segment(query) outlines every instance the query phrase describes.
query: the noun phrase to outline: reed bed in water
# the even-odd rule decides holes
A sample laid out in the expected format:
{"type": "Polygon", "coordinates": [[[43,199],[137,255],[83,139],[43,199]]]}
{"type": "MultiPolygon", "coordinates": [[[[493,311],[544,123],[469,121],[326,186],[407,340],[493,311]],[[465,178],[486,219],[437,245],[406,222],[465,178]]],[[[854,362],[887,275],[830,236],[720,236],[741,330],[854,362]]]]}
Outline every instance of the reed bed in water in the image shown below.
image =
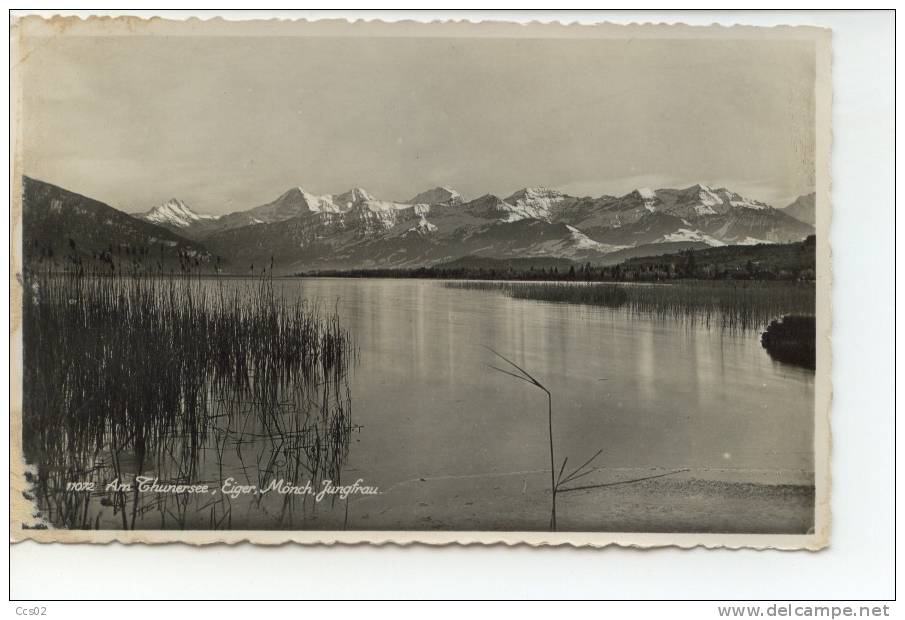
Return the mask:
{"type": "MultiPolygon", "coordinates": [[[[23,443],[26,459],[38,467],[36,489],[54,523],[66,527],[92,527],[86,495],[61,492],[68,481],[108,480],[146,471],[170,481],[195,481],[199,459],[213,445],[220,460],[228,445],[242,457],[243,445],[266,440],[269,447],[252,457],[271,474],[336,476],[351,429],[349,402],[340,385],[356,353],[351,335],[339,325],[338,317],[299,300],[288,300],[275,291],[272,277],[264,276],[227,290],[223,282],[192,277],[34,273],[26,275],[23,305],[24,383],[23,443]]],[[[139,497],[133,498],[131,520],[127,522],[126,497],[113,497],[114,511],[121,515],[123,528],[134,525],[139,497]]]]}
{"type": "Polygon", "coordinates": [[[449,288],[494,291],[519,299],[592,305],[623,309],[632,314],[641,314],[677,321],[736,329],[762,329],[772,320],[787,314],[813,315],[815,311],[815,286],[813,282],[748,281],[682,281],[670,283],[630,285],[615,283],[470,281],[446,282],[449,288]]]}

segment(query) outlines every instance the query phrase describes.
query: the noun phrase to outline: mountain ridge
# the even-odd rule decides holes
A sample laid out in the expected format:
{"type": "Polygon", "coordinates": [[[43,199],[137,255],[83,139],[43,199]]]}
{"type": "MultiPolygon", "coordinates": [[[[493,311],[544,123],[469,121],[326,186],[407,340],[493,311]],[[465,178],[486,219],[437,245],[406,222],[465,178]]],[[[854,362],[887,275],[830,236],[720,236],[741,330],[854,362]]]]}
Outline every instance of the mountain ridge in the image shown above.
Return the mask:
{"type": "Polygon", "coordinates": [[[639,188],[621,196],[577,197],[547,187],[525,187],[504,198],[490,194],[466,201],[450,187],[434,187],[405,202],[381,200],[358,186],[340,194],[314,195],[299,187],[290,188],[269,203],[217,217],[196,213],[180,200],[172,199],[148,211],[126,217],[161,228],[213,256],[221,256],[237,265],[266,264],[273,258],[280,271],[431,265],[469,255],[505,259],[546,256],[603,264],[614,256],[635,254],[631,248],[742,245],[798,241],[813,233],[813,227],[782,211],[727,189],[698,184],[683,188],[639,188]]]}
{"type": "Polygon", "coordinates": [[[580,198],[546,187],[526,187],[504,198],[489,193],[467,202],[445,200],[449,193],[428,190],[407,203],[380,201],[361,189],[346,192],[353,198],[345,208],[326,212],[310,212],[259,227],[239,227],[215,232],[204,239],[217,253],[236,248],[244,261],[262,260],[262,252],[269,251],[291,270],[430,265],[468,255],[508,258],[548,255],[574,260],[603,261],[606,255],[642,245],[667,244],[718,246],[797,241],[813,233],[813,228],[764,203],[744,197],[728,189],[695,185],[681,189],[635,190],[619,197],[580,198]],[[440,202],[416,205],[431,191],[440,202]]]}
{"type": "Polygon", "coordinates": [[[203,245],[180,236],[167,228],[119,210],[107,204],[43,181],[23,175],[22,201],[23,209],[23,257],[26,268],[36,268],[40,263],[52,268],[89,264],[106,268],[113,266],[115,260],[150,269],[157,267],[171,269],[177,266],[209,266],[217,259],[203,245]]]}

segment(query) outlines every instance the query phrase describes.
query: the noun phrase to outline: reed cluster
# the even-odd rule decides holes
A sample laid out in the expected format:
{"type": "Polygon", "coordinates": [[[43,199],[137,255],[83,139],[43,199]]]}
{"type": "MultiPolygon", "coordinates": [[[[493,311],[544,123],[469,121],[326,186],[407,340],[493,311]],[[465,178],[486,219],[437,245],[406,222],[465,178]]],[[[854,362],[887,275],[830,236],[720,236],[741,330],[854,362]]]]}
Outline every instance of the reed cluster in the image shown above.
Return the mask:
{"type": "MultiPolygon", "coordinates": [[[[79,272],[65,274],[46,272],[29,272],[24,281],[23,333],[24,381],[23,443],[26,460],[38,465],[36,488],[40,506],[57,526],[90,528],[99,524],[98,505],[86,500],[84,494],[60,492],[69,481],[102,481],[147,472],[169,481],[197,480],[199,461],[212,456],[222,462],[227,445],[242,457],[243,445],[268,446],[244,457],[270,467],[267,473],[337,475],[352,426],[345,374],[356,353],[351,335],[340,326],[338,318],[300,300],[287,300],[275,290],[272,277],[265,275],[246,284],[249,290],[227,289],[222,281],[191,277],[159,277],[118,274],[99,276],[79,272]]],[[[133,526],[141,508],[138,497],[115,496],[104,497],[125,527],[133,526]]],[[[160,512],[175,514],[173,505],[160,512]]]]}

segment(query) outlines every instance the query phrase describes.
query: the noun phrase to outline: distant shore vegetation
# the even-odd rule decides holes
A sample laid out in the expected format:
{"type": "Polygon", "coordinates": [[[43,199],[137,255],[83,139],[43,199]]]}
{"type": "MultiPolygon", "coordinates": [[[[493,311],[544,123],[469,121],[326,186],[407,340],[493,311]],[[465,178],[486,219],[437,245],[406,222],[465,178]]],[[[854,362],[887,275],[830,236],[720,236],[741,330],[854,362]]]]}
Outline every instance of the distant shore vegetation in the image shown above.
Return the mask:
{"type": "Polygon", "coordinates": [[[764,328],[774,319],[789,313],[813,316],[815,304],[815,288],[812,283],[772,281],[765,282],[751,281],[732,282],[686,281],[655,285],[636,285],[617,283],[514,282],[500,281],[457,281],[446,283],[449,288],[498,292],[513,298],[548,302],[580,304],[624,309],[630,313],[708,326],[747,330],[764,328]]]}
{"type": "Polygon", "coordinates": [[[476,280],[622,282],[657,282],[677,280],[748,280],[809,282],[816,278],[816,238],[811,236],[801,242],[786,244],[766,244],[683,250],[672,254],[633,258],[611,265],[572,261],[564,258],[538,257],[504,259],[476,256],[468,256],[431,266],[310,270],[296,273],[297,277],[405,278],[476,280]]]}

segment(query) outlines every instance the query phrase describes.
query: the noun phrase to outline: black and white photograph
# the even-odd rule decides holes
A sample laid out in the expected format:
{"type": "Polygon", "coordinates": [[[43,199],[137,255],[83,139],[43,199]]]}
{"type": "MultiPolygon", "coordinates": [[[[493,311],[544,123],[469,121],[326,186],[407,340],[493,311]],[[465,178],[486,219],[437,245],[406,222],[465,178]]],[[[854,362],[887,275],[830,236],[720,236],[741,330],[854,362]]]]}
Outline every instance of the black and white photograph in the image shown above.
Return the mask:
{"type": "Polygon", "coordinates": [[[829,543],[830,269],[830,30],[812,27],[571,26],[467,23],[60,21],[30,16],[17,21],[12,42],[14,137],[12,176],[14,358],[12,539],[66,542],[499,542],[820,548],[829,543]]]}

